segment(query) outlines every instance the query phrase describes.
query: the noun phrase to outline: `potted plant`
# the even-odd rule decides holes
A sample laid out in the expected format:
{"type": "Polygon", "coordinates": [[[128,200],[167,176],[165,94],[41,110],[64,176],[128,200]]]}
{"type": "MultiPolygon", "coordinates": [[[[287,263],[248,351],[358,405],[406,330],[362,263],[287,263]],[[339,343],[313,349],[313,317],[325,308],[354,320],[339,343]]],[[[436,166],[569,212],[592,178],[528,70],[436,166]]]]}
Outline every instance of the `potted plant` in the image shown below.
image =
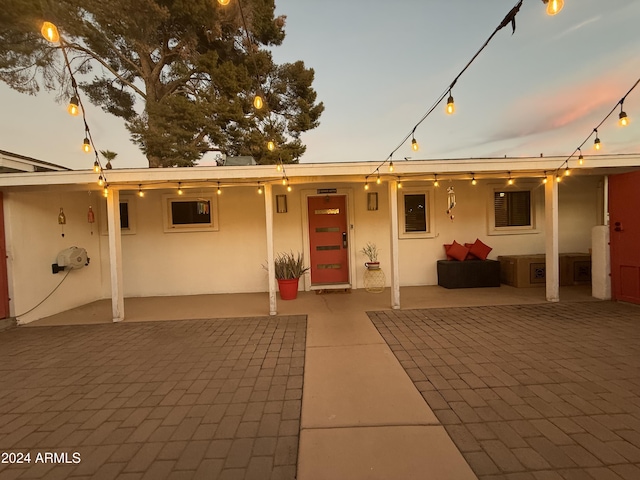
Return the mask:
{"type": "Polygon", "coordinates": [[[304,266],[303,254],[299,253],[295,256],[292,251],[288,253],[284,252],[277,255],[274,261],[275,269],[275,276],[277,280],[281,299],[286,300],[294,299],[297,297],[299,278],[310,269],[304,266]]]}
{"type": "Polygon", "coordinates": [[[365,247],[362,248],[360,252],[367,256],[370,262],[365,262],[365,267],[370,270],[376,270],[380,268],[380,264],[378,260],[378,251],[377,247],[374,243],[368,242],[365,247]]]}

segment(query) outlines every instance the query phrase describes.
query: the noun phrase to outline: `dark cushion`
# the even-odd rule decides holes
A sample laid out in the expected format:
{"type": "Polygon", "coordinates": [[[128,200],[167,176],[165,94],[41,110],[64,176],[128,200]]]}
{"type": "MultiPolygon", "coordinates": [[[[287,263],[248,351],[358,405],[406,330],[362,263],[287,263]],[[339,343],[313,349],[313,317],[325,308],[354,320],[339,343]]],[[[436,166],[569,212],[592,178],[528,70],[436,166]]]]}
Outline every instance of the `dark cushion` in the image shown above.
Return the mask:
{"type": "Polygon", "coordinates": [[[463,262],[455,260],[451,261],[445,260],[439,260],[437,263],[438,285],[451,289],[456,288],[500,287],[500,262],[493,260],[467,260],[463,262]]]}

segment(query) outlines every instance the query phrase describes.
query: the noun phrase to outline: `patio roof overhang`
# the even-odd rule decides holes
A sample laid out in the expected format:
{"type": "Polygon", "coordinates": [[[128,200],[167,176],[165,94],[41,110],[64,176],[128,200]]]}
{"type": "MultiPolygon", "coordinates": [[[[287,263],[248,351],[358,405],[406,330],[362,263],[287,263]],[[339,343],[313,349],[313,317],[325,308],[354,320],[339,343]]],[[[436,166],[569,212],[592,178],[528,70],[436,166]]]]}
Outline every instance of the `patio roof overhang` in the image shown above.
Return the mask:
{"type": "MultiPolygon", "coordinates": [[[[472,175],[477,179],[490,178],[507,178],[509,172],[514,177],[543,177],[545,172],[549,174],[564,168],[567,157],[506,157],[502,158],[485,158],[422,160],[401,160],[394,162],[394,172],[388,172],[388,165],[377,162],[344,162],[285,165],[286,175],[292,184],[326,182],[364,182],[367,177],[374,178],[379,174],[383,180],[396,180],[409,181],[432,180],[435,173],[439,179],[471,179],[472,175]]],[[[273,165],[256,165],[252,166],[217,166],[158,168],[119,169],[105,171],[110,188],[121,190],[136,188],[140,185],[147,189],[162,189],[181,181],[186,188],[190,183],[209,183],[213,186],[219,182],[225,186],[277,182],[282,179],[283,173],[276,170],[273,165]]],[[[62,187],[68,189],[78,188],[99,190],[93,170],[77,171],[35,172],[0,174],[0,188],[33,189],[62,187]]],[[[569,165],[574,175],[606,175],[621,173],[640,168],[640,154],[585,156],[584,165],[577,165],[577,159],[571,158],[569,165]]]]}

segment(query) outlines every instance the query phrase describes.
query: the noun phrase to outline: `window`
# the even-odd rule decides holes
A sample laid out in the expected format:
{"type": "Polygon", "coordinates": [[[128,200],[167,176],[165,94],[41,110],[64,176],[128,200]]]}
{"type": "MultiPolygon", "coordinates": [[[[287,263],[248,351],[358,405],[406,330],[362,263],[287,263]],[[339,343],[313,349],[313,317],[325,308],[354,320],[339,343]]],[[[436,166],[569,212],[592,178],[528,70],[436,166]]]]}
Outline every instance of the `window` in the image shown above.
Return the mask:
{"type": "Polygon", "coordinates": [[[531,226],[531,191],[525,191],[494,192],[494,201],[495,227],[499,228],[504,227],[516,227],[531,226]]]}
{"type": "Polygon", "coordinates": [[[488,235],[539,233],[535,217],[537,197],[534,183],[519,182],[517,186],[506,187],[502,185],[491,188],[490,193],[491,197],[488,203],[488,235]]]}
{"type": "Polygon", "coordinates": [[[433,188],[416,188],[403,189],[399,194],[400,195],[398,221],[399,219],[399,234],[400,238],[421,238],[432,237],[435,235],[434,220],[431,211],[433,203],[433,188]]]}
{"type": "Polygon", "coordinates": [[[163,197],[164,219],[164,228],[165,232],[190,231],[218,231],[217,207],[216,196],[209,193],[201,195],[196,194],[190,195],[166,195],[163,197]]]}
{"type": "MultiPolygon", "coordinates": [[[[120,212],[120,218],[121,234],[125,235],[136,234],[136,197],[121,193],[119,202],[120,212]]],[[[100,225],[100,230],[101,234],[106,235],[108,234],[107,210],[106,201],[102,201],[100,207],[100,212],[98,220],[100,225]]]]}

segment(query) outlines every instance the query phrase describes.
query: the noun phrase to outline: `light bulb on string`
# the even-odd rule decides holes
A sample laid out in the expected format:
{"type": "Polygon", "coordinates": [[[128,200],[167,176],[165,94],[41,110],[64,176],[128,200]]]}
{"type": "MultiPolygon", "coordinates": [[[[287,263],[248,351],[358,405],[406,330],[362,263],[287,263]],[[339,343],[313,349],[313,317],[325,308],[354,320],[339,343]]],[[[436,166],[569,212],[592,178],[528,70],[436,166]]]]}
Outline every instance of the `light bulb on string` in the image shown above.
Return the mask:
{"type": "Polygon", "coordinates": [[[629,119],[627,115],[623,110],[623,105],[621,101],[621,111],[619,115],[619,118],[618,125],[622,127],[625,127],[629,125],[629,119]]]}
{"type": "Polygon", "coordinates": [[[566,165],[568,166],[566,166],[564,174],[565,176],[569,176],[570,174],[570,170],[568,164],[566,165]]]}
{"type": "Polygon", "coordinates": [[[364,188],[365,192],[367,190],[369,190],[369,186],[368,181],[365,181],[364,188]]]}
{"type": "Polygon", "coordinates": [[[181,182],[179,182],[178,185],[178,189],[177,191],[178,195],[183,195],[184,192],[183,191],[181,187],[181,182]]]}
{"type": "Polygon", "coordinates": [[[69,104],[67,108],[68,113],[73,116],[77,116],[80,112],[79,107],[79,102],[78,97],[74,95],[74,96],[71,97],[69,104]]]}
{"type": "Polygon", "coordinates": [[[559,183],[562,181],[562,177],[558,174],[556,174],[556,182],[559,183]]]}
{"type": "Polygon", "coordinates": [[[267,149],[270,151],[274,151],[275,149],[275,142],[273,141],[268,141],[267,145],[267,149]]]}
{"type": "Polygon", "coordinates": [[[472,178],[471,183],[473,186],[477,185],[477,182],[475,178],[475,176],[472,172],[472,178]]]}
{"type": "Polygon", "coordinates": [[[103,186],[104,184],[104,180],[102,175],[100,175],[98,179],[98,182],[97,182],[99,186],[103,186]]]}
{"type": "Polygon", "coordinates": [[[551,16],[555,15],[561,11],[563,9],[564,5],[564,0],[543,0],[544,3],[548,5],[546,10],[547,14],[551,16]]]}
{"type": "Polygon", "coordinates": [[[263,193],[263,189],[261,184],[259,182],[258,184],[258,188],[257,190],[258,194],[262,194],[263,193]]]}
{"type": "Polygon", "coordinates": [[[510,186],[514,184],[514,181],[512,177],[511,178],[511,174],[512,173],[508,172],[508,179],[507,184],[510,185],[510,186]]]}
{"type": "Polygon", "coordinates": [[[138,195],[140,198],[144,197],[145,193],[144,192],[141,188],[141,184],[139,184],[139,188],[138,195]]]}
{"type": "Polygon", "coordinates": [[[286,176],[283,176],[282,181],[282,185],[285,186],[287,185],[287,180],[286,176]]]}
{"type": "Polygon", "coordinates": [[[83,141],[82,150],[86,153],[90,153],[92,149],[91,150],[91,145],[90,141],[88,137],[85,137],[83,141]]]}
{"type": "Polygon", "coordinates": [[[95,163],[94,164],[93,169],[95,173],[100,173],[101,168],[100,167],[99,162],[97,160],[93,162],[95,163]]]}
{"type": "Polygon", "coordinates": [[[262,98],[259,94],[256,94],[254,98],[253,104],[256,109],[259,110],[263,108],[264,104],[264,102],[262,98]]]}
{"type": "Polygon", "coordinates": [[[579,152],[580,152],[578,160],[580,166],[584,164],[584,157],[579,147],[579,152]]]}
{"type": "Polygon", "coordinates": [[[418,151],[419,149],[419,145],[415,137],[413,137],[411,143],[411,147],[413,151],[418,151]]]}
{"type": "Polygon", "coordinates": [[[544,175],[542,183],[545,184],[547,184],[548,180],[547,177],[547,173],[548,172],[544,171],[544,175]]]}
{"type": "Polygon", "coordinates": [[[108,198],[108,187],[105,183],[105,185],[103,189],[103,196],[106,198],[108,198]]]}
{"type": "Polygon", "coordinates": [[[223,6],[227,6],[230,2],[230,0],[218,0],[218,3],[223,6]]]}
{"type": "Polygon", "coordinates": [[[288,184],[287,187],[287,191],[290,192],[292,191],[292,188],[290,184],[288,184]]]}
{"type": "Polygon", "coordinates": [[[58,43],[60,39],[59,33],[57,27],[52,22],[45,21],[41,28],[41,33],[45,39],[52,43],[58,43]]]}
{"type": "Polygon", "coordinates": [[[381,183],[381,178],[379,172],[380,171],[378,171],[376,179],[376,184],[380,185],[381,183]]]}
{"type": "Polygon", "coordinates": [[[435,187],[439,187],[439,183],[438,181],[437,174],[434,174],[434,181],[433,186],[435,187]]]}
{"type": "Polygon", "coordinates": [[[394,170],[394,166],[393,161],[390,161],[389,166],[389,172],[393,172],[394,170]]]}
{"type": "Polygon", "coordinates": [[[447,101],[446,112],[449,116],[456,112],[455,111],[455,105],[454,100],[451,94],[451,91],[449,91],[449,96],[447,101]]]}
{"type": "Polygon", "coordinates": [[[403,187],[402,181],[399,178],[397,182],[397,187],[398,189],[402,189],[403,187]]]}
{"type": "Polygon", "coordinates": [[[602,146],[601,147],[601,142],[598,136],[598,131],[596,130],[598,129],[594,130],[596,134],[596,137],[594,141],[594,149],[596,150],[600,150],[602,146]]]}
{"type": "Polygon", "coordinates": [[[281,172],[282,170],[282,165],[280,162],[276,164],[276,170],[277,172],[281,172]]]}
{"type": "Polygon", "coordinates": [[[220,182],[218,182],[217,190],[217,194],[220,195],[222,194],[222,191],[220,186],[220,182]]]}

